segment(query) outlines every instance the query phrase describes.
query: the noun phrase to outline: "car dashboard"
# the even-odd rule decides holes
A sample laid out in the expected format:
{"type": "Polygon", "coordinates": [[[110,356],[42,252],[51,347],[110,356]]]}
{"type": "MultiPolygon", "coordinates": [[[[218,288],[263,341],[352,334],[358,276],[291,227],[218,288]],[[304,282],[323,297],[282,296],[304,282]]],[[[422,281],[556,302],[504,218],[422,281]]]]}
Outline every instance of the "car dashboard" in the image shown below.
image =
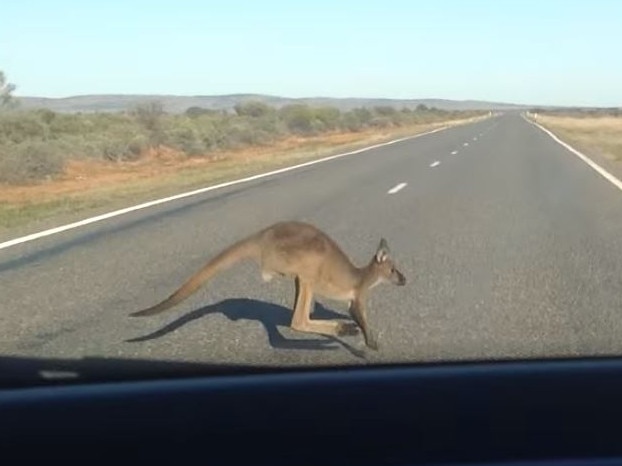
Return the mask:
{"type": "Polygon", "coordinates": [[[511,361],[320,368],[265,368],[207,373],[196,367],[194,372],[157,371],[139,380],[96,378],[28,387],[11,385],[0,391],[0,450],[3,458],[60,460],[84,464],[105,459],[121,465],[143,461],[150,464],[289,465],[410,465],[431,464],[579,465],[622,464],[622,360],[613,357],[575,360],[511,361]]]}

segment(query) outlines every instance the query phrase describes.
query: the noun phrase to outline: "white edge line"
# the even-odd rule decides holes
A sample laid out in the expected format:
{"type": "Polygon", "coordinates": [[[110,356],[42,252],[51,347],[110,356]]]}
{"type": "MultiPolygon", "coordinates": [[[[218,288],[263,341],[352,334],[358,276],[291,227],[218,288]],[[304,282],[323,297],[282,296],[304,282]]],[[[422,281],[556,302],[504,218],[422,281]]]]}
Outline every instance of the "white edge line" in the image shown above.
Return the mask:
{"type": "Polygon", "coordinates": [[[436,161],[431,164],[430,165],[431,168],[438,167],[436,166],[440,165],[441,162],[440,161],[436,161]]]}
{"type": "Polygon", "coordinates": [[[622,191],[622,182],[616,177],[592,160],[587,156],[562,140],[552,132],[539,124],[530,120],[523,116],[523,117],[528,123],[532,124],[550,136],[555,141],[574,154],[620,190],[622,191]]]}
{"type": "Polygon", "coordinates": [[[408,185],[406,184],[408,183],[399,183],[399,184],[392,188],[386,193],[390,194],[394,194],[398,192],[408,185]]]}
{"type": "Polygon", "coordinates": [[[88,218],[79,221],[31,234],[0,243],[0,250],[16,245],[100,221],[135,211],[183,198],[230,186],[247,182],[282,173],[346,156],[372,150],[377,148],[420,137],[441,131],[454,127],[455,126],[443,126],[433,130],[422,133],[393,140],[334,155],[271,171],[198,189],[164,198],[158,199],[88,218]]]}

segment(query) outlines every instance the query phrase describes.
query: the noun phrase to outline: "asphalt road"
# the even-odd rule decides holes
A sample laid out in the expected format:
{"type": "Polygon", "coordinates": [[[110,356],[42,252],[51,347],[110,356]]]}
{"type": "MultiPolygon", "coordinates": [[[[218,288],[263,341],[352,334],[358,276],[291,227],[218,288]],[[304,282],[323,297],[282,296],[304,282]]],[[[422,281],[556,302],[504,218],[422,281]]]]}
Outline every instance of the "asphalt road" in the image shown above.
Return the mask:
{"type": "MultiPolygon", "coordinates": [[[[360,363],[608,355],[622,354],[622,193],[567,150],[516,114],[508,114],[274,176],[150,208],[16,246],[0,251],[0,355],[57,358],[108,357],[280,365],[360,363]],[[380,351],[365,350],[361,336],[333,339],[297,333],[288,328],[294,297],[294,284],[281,278],[265,284],[253,263],[240,263],[217,277],[187,301],[158,316],[131,319],[128,314],[161,301],[224,246],[271,223],[285,218],[313,222],[335,238],[358,265],[369,261],[381,237],[386,238],[397,263],[409,282],[404,287],[378,286],[370,295],[369,320],[379,336],[380,351]]],[[[344,305],[319,299],[314,318],[348,318],[344,305]]]]}

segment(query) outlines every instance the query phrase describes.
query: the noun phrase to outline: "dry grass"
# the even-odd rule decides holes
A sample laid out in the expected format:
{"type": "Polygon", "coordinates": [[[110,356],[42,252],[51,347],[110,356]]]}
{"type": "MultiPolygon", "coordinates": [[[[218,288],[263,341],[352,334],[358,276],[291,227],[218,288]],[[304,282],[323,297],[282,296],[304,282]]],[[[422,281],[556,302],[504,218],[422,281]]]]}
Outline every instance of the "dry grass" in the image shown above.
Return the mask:
{"type": "Polygon", "coordinates": [[[622,160],[622,117],[606,116],[592,116],[586,117],[568,116],[538,115],[537,122],[554,132],[569,143],[581,150],[586,152],[600,155],[609,159],[618,161],[622,160]]]}
{"type": "Polygon", "coordinates": [[[76,215],[114,209],[191,189],[258,173],[389,140],[406,135],[413,135],[443,126],[452,126],[466,123],[483,117],[420,125],[391,130],[369,130],[356,133],[336,133],[312,137],[289,137],[268,146],[254,147],[220,152],[209,158],[189,158],[173,151],[153,153],[136,161],[119,163],[99,161],[70,161],[63,176],[57,180],[24,186],[0,186],[0,233],[7,233],[21,227],[48,219],[72,220],[76,215]]]}

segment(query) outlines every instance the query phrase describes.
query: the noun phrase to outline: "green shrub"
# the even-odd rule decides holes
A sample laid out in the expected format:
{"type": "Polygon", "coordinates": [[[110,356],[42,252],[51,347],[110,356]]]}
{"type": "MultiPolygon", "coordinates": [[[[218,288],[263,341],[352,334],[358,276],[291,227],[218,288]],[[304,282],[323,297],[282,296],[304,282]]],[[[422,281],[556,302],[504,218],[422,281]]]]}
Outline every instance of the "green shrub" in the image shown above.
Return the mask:
{"type": "Polygon", "coordinates": [[[0,143],[19,143],[27,141],[42,141],[47,139],[49,135],[49,128],[36,112],[8,112],[0,114],[0,143]]]}
{"type": "Polygon", "coordinates": [[[320,127],[324,130],[331,131],[337,129],[340,125],[341,117],[341,113],[339,109],[332,107],[325,107],[327,106],[314,109],[314,118],[321,123],[320,127]]]}
{"type": "Polygon", "coordinates": [[[274,109],[268,105],[262,102],[253,100],[242,103],[237,104],[233,107],[237,115],[242,117],[246,116],[256,118],[260,118],[268,115],[274,112],[274,109]]]}
{"type": "Polygon", "coordinates": [[[311,134],[315,132],[314,123],[314,118],[315,118],[313,110],[309,106],[302,104],[291,104],[281,108],[279,113],[289,131],[300,134],[311,134]]]}
{"type": "Polygon", "coordinates": [[[205,152],[205,145],[199,132],[191,122],[187,122],[186,124],[171,128],[167,134],[166,142],[173,147],[184,152],[186,155],[195,156],[205,152]]]}
{"type": "Polygon", "coordinates": [[[206,155],[213,151],[268,143],[289,134],[314,135],[339,129],[353,132],[371,128],[385,128],[474,116],[485,112],[449,112],[420,105],[414,110],[380,106],[372,108],[357,108],[343,112],[331,106],[312,107],[304,104],[291,104],[278,109],[258,101],[248,101],[237,105],[232,112],[191,107],[182,115],[167,114],[159,101],[142,103],[126,112],[58,113],[47,110],[9,110],[0,114],[0,182],[24,182],[53,176],[62,170],[63,158],[73,158],[107,160],[118,162],[137,159],[150,147],[161,145],[173,147],[190,156],[206,155]]]}
{"type": "Polygon", "coordinates": [[[64,166],[64,161],[60,151],[52,144],[48,144],[38,141],[30,141],[17,144],[4,145],[0,146],[0,182],[12,184],[16,184],[32,182],[51,178],[56,175],[62,173],[64,166]]]}

